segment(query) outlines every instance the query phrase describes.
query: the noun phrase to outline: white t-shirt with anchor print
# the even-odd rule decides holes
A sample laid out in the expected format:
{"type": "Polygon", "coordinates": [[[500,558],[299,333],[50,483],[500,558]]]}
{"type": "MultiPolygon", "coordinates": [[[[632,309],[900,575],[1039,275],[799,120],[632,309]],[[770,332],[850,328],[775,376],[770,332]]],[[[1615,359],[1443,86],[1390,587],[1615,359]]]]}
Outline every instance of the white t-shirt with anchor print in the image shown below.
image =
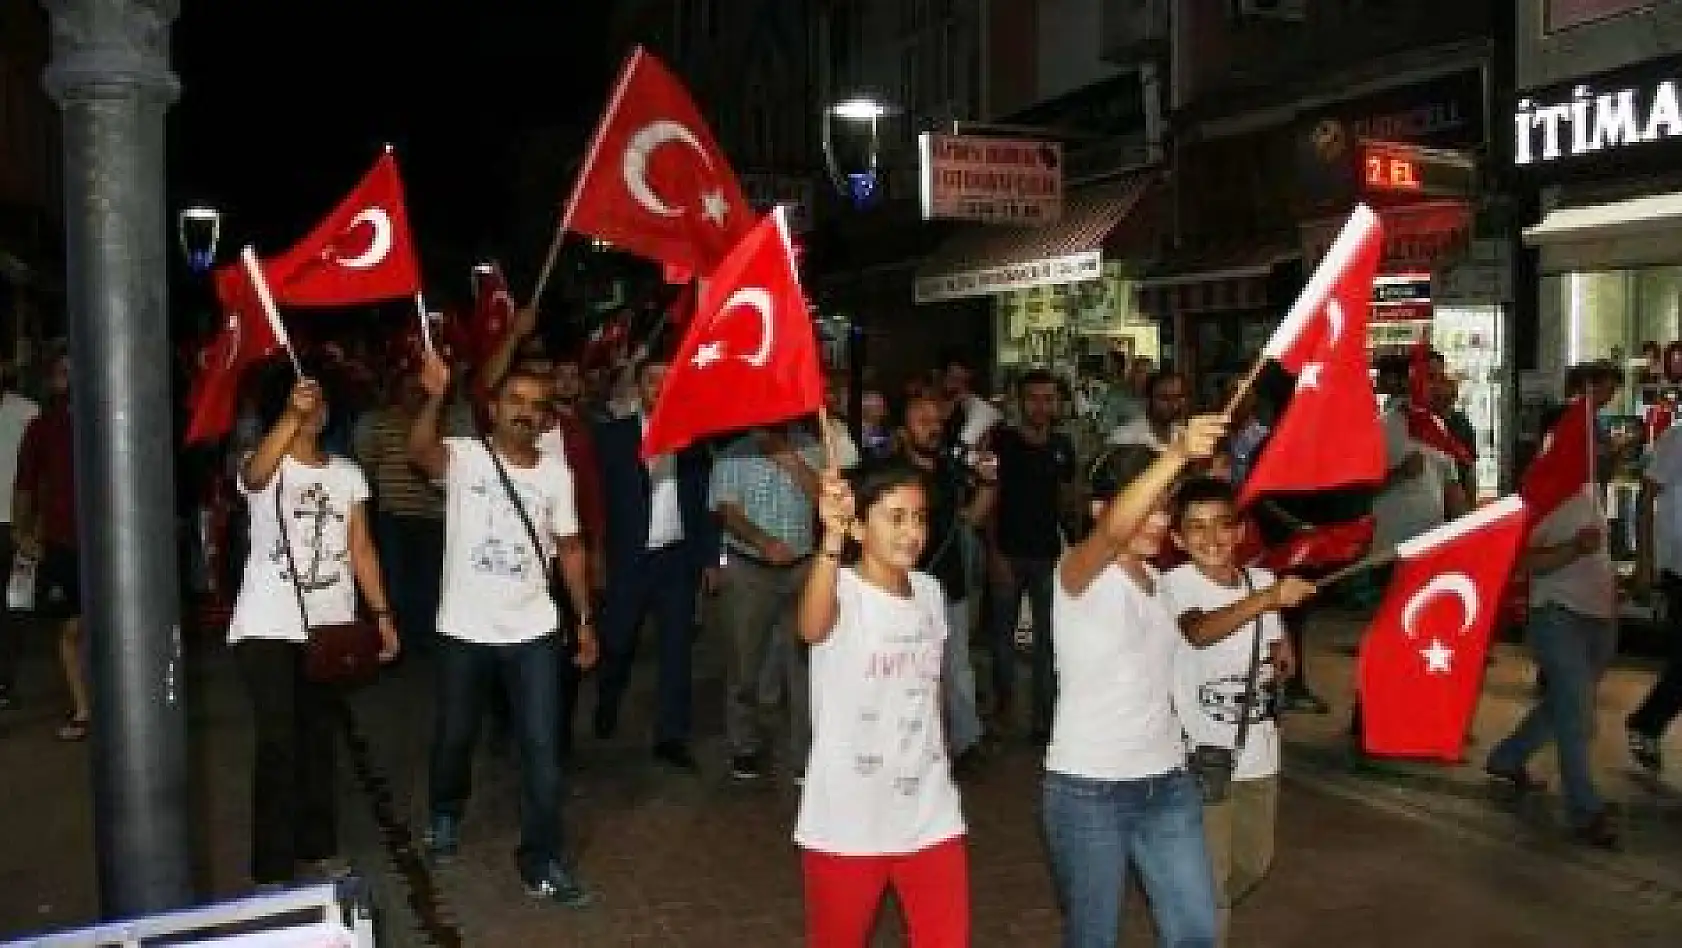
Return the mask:
{"type": "Polygon", "coordinates": [[[958,837],[965,832],[958,793],[950,774],[941,719],[939,678],[947,632],[944,595],[938,582],[928,574],[911,573],[912,597],[898,597],[842,569],[837,582],[838,616],[830,637],[809,651],[813,743],[807,765],[794,839],[803,848],[834,855],[904,855],[958,837]]]}
{"type": "Polygon", "coordinates": [[[350,516],[353,509],[371,495],[364,473],[352,460],[331,456],[322,467],[313,467],[286,456],[263,490],[253,491],[239,478],[250,516],[250,549],[228,631],[229,643],[252,639],[305,642],[307,635],[293,588],[292,573],[276,518],[275,495],[280,492],[280,508],[310,623],[317,626],[349,622],[355,618],[357,596],[349,549],[350,516]]]}
{"type": "Polygon", "coordinates": [[[485,446],[477,438],[447,438],[444,442],[449,455],[446,487],[446,535],[441,597],[437,625],[440,634],[478,645],[513,645],[533,641],[555,631],[559,614],[549,592],[548,571],[556,551],[554,539],[579,533],[571,473],[563,457],[540,451],[536,465],[524,469],[503,458],[503,465],[543,546],[534,552],[529,536],[485,446]]]}

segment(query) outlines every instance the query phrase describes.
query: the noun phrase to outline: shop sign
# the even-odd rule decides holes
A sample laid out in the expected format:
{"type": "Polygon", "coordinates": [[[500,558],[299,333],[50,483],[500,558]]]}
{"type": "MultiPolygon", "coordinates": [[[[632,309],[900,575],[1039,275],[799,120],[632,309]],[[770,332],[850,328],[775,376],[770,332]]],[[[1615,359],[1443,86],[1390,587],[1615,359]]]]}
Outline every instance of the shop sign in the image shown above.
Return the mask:
{"type": "Polygon", "coordinates": [[[1102,251],[1094,250],[1049,259],[936,276],[918,278],[914,286],[914,301],[919,304],[986,295],[1008,291],[1081,282],[1100,278],[1102,274],[1102,251]]]}
{"type": "Polygon", "coordinates": [[[1585,83],[1574,87],[1569,98],[1552,101],[1528,98],[1520,100],[1514,114],[1514,163],[1520,167],[1624,149],[1682,137],[1682,111],[1676,79],[1666,78],[1655,82],[1597,89],[1585,83]]]}
{"type": "Polygon", "coordinates": [[[925,133],[919,135],[921,212],[925,219],[947,219],[1023,225],[1042,225],[1054,222],[1060,217],[1063,203],[1063,157],[1060,143],[1036,140],[925,133]]]}
{"type": "Polygon", "coordinates": [[[1465,261],[1433,274],[1431,289],[1433,298],[1441,305],[1489,305],[1513,300],[1511,246],[1508,241],[1500,239],[1481,239],[1472,241],[1465,261]]]}
{"type": "MultiPolygon", "coordinates": [[[[1472,208],[1464,202],[1439,201],[1377,209],[1383,227],[1381,272],[1431,272],[1461,258],[1470,242],[1472,227],[1472,208]]],[[[1301,226],[1305,266],[1312,267],[1324,255],[1345,222],[1341,217],[1311,221],[1301,226]]]]}

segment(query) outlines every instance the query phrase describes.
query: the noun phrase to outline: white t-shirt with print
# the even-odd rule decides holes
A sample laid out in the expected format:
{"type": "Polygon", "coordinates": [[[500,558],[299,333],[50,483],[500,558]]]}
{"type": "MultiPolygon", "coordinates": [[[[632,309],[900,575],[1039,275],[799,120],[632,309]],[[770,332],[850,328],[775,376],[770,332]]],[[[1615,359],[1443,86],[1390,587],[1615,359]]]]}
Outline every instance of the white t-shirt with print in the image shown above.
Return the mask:
{"type": "MultiPolygon", "coordinates": [[[[1244,780],[1276,776],[1280,767],[1279,736],[1275,720],[1267,714],[1266,690],[1273,676],[1268,647],[1285,636],[1278,612],[1267,612],[1255,623],[1248,623],[1216,643],[1200,648],[1181,638],[1175,657],[1175,708],[1189,748],[1199,745],[1236,746],[1240,705],[1246,685],[1254,636],[1261,634],[1260,661],[1244,747],[1235,760],[1233,779],[1244,780]]],[[[1233,604],[1251,594],[1242,582],[1230,587],[1218,584],[1189,562],[1169,572],[1162,579],[1164,596],[1176,617],[1193,610],[1208,613],[1233,604]]],[[[1253,567],[1248,570],[1254,590],[1266,589],[1276,582],[1272,572],[1253,567]]]]}
{"type": "Polygon", "coordinates": [[[449,458],[446,476],[446,540],[438,624],[440,634],[473,644],[512,645],[535,640],[556,630],[558,610],[549,593],[548,572],[555,550],[555,538],[576,535],[579,530],[570,471],[560,455],[540,451],[536,465],[522,468],[503,457],[503,466],[520,495],[522,505],[537,532],[542,549],[533,552],[530,538],[485,446],[476,438],[445,438],[449,458]]]}
{"type": "Polygon", "coordinates": [[[1385,437],[1387,471],[1395,470],[1406,461],[1410,453],[1418,452],[1423,457],[1423,470],[1418,476],[1397,482],[1383,489],[1373,500],[1373,513],[1375,525],[1374,549],[1382,549],[1416,537],[1444,523],[1446,518],[1446,485],[1458,482],[1458,472],[1452,459],[1443,452],[1414,440],[1408,433],[1405,403],[1399,400],[1380,417],[1385,437]]]}
{"type": "MultiPolygon", "coordinates": [[[[1597,552],[1577,557],[1561,568],[1548,572],[1532,571],[1528,600],[1532,606],[1557,605],[1585,617],[1610,620],[1617,616],[1615,567],[1604,543],[1597,552]]],[[[1594,503],[1594,496],[1587,486],[1534,526],[1528,542],[1528,546],[1553,546],[1572,542],[1580,529],[1593,526],[1605,530],[1605,520],[1594,503]]]]}
{"type": "Polygon", "coordinates": [[[810,649],[810,693],[813,736],[794,837],[800,847],[834,855],[898,855],[912,853],[965,833],[958,792],[950,775],[943,734],[939,685],[942,653],[947,635],[944,596],[936,579],[923,573],[911,573],[912,597],[898,597],[860,578],[851,568],[837,574],[837,622],[828,638],[810,649]]]}
{"type": "MultiPolygon", "coordinates": [[[[1059,774],[1109,781],[1132,780],[1164,774],[1184,765],[1184,748],[1172,705],[1173,659],[1181,634],[1161,597],[1140,587],[1119,565],[1107,564],[1080,597],[1066,591],[1059,564],[1053,577],[1052,638],[1058,688],[1046,769],[1059,774]]],[[[1153,569],[1145,567],[1154,582],[1161,582],[1153,569]]]]}
{"type": "Polygon", "coordinates": [[[285,457],[262,490],[251,491],[241,475],[237,483],[245,498],[249,517],[249,552],[228,631],[228,642],[256,639],[304,642],[307,636],[294,591],[291,565],[295,564],[310,624],[319,626],[353,621],[356,610],[356,587],[350,555],[349,530],[352,511],[370,498],[369,486],[361,469],[347,458],[331,457],[319,468],[285,457]],[[289,564],[276,517],[276,492],[293,558],[289,564]]]}

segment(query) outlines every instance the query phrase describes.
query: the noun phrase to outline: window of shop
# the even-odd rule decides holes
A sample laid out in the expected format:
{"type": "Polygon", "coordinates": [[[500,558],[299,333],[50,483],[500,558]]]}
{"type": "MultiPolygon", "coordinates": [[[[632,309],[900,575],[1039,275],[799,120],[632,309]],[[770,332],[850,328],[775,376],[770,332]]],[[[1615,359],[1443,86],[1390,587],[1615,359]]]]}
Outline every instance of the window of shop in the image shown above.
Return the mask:
{"type": "Polygon", "coordinates": [[[1555,304],[1564,324],[1564,366],[1591,360],[1610,360],[1626,369],[1626,384],[1611,407],[1621,415],[1641,417],[1660,394],[1682,388],[1682,265],[1645,268],[1564,273],[1544,277],[1542,289],[1545,303],[1555,304]]]}

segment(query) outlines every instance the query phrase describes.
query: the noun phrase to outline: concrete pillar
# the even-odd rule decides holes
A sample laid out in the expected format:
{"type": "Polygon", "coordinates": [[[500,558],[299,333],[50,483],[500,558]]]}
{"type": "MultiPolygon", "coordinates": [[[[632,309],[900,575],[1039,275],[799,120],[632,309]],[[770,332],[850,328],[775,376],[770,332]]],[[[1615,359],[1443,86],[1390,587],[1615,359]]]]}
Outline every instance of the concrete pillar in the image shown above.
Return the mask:
{"type": "Polygon", "coordinates": [[[179,0],[41,0],[51,19],[52,51],[44,85],[62,109],[69,336],[75,416],[76,497],[79,514],[84,625],[93,694],[92,758],[98,875],[102,909],[107,918],[155,912],[186,905],[192,899],[191,842],[176,545],[173,426],[165,263],[171,246],[165,209],[165,111],[178,95],[178,82],[169,67],[169,27],[179,11],[179,0]]]}

